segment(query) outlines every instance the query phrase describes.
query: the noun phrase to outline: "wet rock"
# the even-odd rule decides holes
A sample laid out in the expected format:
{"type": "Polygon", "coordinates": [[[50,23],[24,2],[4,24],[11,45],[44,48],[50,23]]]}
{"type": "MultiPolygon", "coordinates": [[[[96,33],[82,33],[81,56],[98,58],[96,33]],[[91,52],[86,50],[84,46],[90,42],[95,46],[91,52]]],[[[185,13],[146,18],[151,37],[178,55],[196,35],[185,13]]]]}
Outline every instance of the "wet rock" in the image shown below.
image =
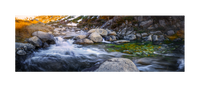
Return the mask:
{"type": "Polygon", "coordinates": [[[109,37],[113,38],[112,39],[112,41],[118,40],[115,38],[117,37],[113,35],[109,37]]]}
{"type": "Polygon", "coordinates": [[[162,35],[162,32],[160,31],[150,31],[150,34],[155,35],[162,35]]]}
{"type": "Polygon", "coordinates": [[[146,33],[141,33],[142,38],[143,37],[149,35],[146,33]]]}
{"type": "Polygon", "coordinates": [[[64,36],[63,39],[70,39],[74,37],[75,36],[64,36]]]}
{"type": "Polygon", "coordinates": [[[137,62],[137,63],[145,65],[150,65],[153,60],[152,58],[140,58],[142,59],[138,59],[137,62]]]}
{"type": "Polygon", "coordinates": [[[152,35],[149,35],[147,41],[152,41],[152,35]]]}
{"type": "Polygon", "coordinates": [[[142,37],[140,33],[136,33],[137,38],[141,38],[142,37]]]}
{"type": "Polygon", "coordinates": [[[102,37],[107,41],[112,41],[112,38],[109,36],[105,36],[107,37],[102,37]]]}
{"type": "Polygon", "coordinates": [[[96,72],[139,72],[139,71],[135,64],[130,60],[125,58],[113,58],[111,59],[110,59],[101,64],[99,68],[94,71],[96,72]]]}
{"type": "Polygon", "coordinates": [[[118,41],[114,41],[114,43],[126,43],[131,41],[128,40],[116,40],[118,41]]]}
{"type": "Polygon", "coordinates": [[[35,46],[29,43],[20,43],[16,42],[15,45],[15,49],[18,50],[22,49],[26,51],[31,51],[35,49],[35,46]]]}
{"type": "Polygon", "coordinates": [[[91,40],[86,38],[82,39],[79,39],[74,41],[74,44],[91,44],[95,43],[91,40]]]}
{"type": "Polygon", "coordinates": [[[149,21],[144,21],[140,23],[141,24],[139,25],[143,27],[146,28],[152,24],[153,24],[153,20],[147,20],[149,21]]]}
{"type": "Polygon", "coordinates": [[[164,41],[165,37],[164,39],[164,35],[153,35],[152,39],[153,37],[153,41],[164,41]]]}
{"type": "Polygon", "coordinates": [[[19,55],[26,55],[26,52],[23,50],[18,50],[17,53],[19,55]]]}
{"type": "Polygon", "coordinates": [[[90,34],[89,38],[93,41],[96,42],[102,42],[103,41],[103,37],[102,39],[101,35],[96,32],[93,32],[95,33],[90,34]]]}
{"type": "Polygon", "coordinates": [[[36,36],[29,38],[28,41],[30,43],[37,47],[42,47],[42,41],[36,36]]]}
{"type": "Polygon", "coordinates": [[[46,43],[43,43],[43,47],[46,48],[44,47],[49,47],[48,43],[44,42],[46,43]]]}
{"type": "Polygon", "coordinates": [[[136,35],[132,34],[131,34],[127,36],[124,36],[124,39],[129,40],[135,40],[136,39],[136,35]]]}
{"type": "Polygon", "coordinates": [[[55,44],[55,40],[53,35],[46,32],[38,31],[34,32],[31,34],[34,36],[36,36],[41,39],[43,43],[46,42],[50,43],[51,44],[55,44]]]}
{"type": "Polygon", "coordinates": [[[109,32],[108,35],[115,35],[113,36],[117,35],[115,31],[111,32],[109,32]]]}
{"type": "Polygon", "coordinates": [[[172,30],[168,30],[170,31],[167,31],[167,35],[170,36],[175,34],[176,33],[172,30]]]}

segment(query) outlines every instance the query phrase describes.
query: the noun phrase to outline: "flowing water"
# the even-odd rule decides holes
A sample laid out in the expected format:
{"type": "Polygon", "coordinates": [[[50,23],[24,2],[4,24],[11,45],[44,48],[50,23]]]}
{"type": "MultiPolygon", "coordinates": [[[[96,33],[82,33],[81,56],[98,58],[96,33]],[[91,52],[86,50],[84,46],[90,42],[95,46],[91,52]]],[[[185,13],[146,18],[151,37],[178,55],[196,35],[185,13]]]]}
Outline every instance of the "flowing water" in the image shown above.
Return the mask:
{"type": "MultiPolygon", "coordinates": [[[[104,40],[103,39],[103,43],[94,44],[90,45],[83,45],[73,44],[74,41],[72,37],[72,39],[63,39],[63,36],[57,36],[56,38],[55,36],[56,42],[56,44],[50,45],[51,46],[47,48],[39,49],[31,54],[24,57],[24,60],[20,60],[19,65],[17,68],[17,71],[82,71],[86,69],[94,68],[94,67],[98,68],[98,66],[106,60],[112,58],[123,58],[130,54],[127,54],[119,52],[110,52],[106,51],[106,47],[105,44],[110,43],[112,43],[104,40]]],[[[136,60],[138,59],[133,60],[133,61],[136,65],[140,71],[169,71],[167,70],[159,70],[158,65],[154,64],[148,65],[141,65],[136,63],[136,60]],[[157,66],[157,68],[154,67],[157,66]]],[[[75,36],[82,34],[80,35],[87,34],[83,31],[79,31],[75,32],[74,30],[65,29],[67,30],[63,32],[65,32],[69,34],[67,35],[71,34],[75,36]]],[[[184,60],[183,58],[179,58],[177,62],[178,66],[177,70],[179,71],[183,71],[184,67],[184,60]]]]}

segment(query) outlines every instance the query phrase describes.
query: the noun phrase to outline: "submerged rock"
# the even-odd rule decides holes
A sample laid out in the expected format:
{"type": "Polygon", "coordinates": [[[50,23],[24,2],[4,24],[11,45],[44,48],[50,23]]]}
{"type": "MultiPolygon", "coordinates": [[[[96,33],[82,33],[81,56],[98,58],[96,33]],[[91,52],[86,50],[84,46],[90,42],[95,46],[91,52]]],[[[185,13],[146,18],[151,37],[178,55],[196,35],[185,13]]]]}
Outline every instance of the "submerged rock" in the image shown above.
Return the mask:
{"type": "Polygon", "coordinates": [[[139,72],[139,71],[135,64],[130,60],[125,58],[113,58],[111,59],[110,59],[101,64],[99,68],[94,71],[96,72],[139,72]]]}

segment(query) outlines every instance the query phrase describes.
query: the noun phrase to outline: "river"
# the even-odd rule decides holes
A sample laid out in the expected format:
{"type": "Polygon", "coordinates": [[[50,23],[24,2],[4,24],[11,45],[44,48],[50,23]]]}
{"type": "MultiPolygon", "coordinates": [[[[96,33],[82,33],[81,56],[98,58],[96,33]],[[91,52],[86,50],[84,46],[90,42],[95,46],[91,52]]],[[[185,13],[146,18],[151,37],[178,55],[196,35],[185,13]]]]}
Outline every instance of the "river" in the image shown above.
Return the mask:
{"type": "MultiPolygon", "coordinates": [[[[18,59],[16,60],[20,60],[17,66],[17,71],[53,71],[57,72],[59,71],[63,72],[64,71],[85,71],[89,70],[92,71],[99,67],[99,65],[105,61],[106,60],[112,58],[124,58],[129,55],[124,53],[118,52],[108,52],[105,45],[110,43],[112,43],[107,41],[103,40],[103,43],[97,43],[89,45],[85,45],[73,44],[74,40],[73,38],[69,39],[64,39],[63,40],[64,36],[57,36],[55,38],[56,40],[56,44],[50,45],[50,47],[46,48],[42,48],[35,51],[31,54],[30,54],[20,58],[24,58],[22,59],[18,59]]],[[[166,65],[158,65],[157,63],[166,62],[162,61],[164,60],[155,62],[149,65],[142,65],[137,63],[138,58],[131,59],[136,65],[141,72],[146,72],[173,71],[184,71],[184,60],[183,55],[169,54],[162,54],[161,56],[165,55],[166,57],[171,58],[177,58],[175,66],[172,67],[168,65],[166,69],[166,65]]],[[[74,28],[70,28],[66,27],[67,29],[62,32],[69,33],[74,36],[86,34],[86,32],[82,31],[75,31],[74,28]]]]}

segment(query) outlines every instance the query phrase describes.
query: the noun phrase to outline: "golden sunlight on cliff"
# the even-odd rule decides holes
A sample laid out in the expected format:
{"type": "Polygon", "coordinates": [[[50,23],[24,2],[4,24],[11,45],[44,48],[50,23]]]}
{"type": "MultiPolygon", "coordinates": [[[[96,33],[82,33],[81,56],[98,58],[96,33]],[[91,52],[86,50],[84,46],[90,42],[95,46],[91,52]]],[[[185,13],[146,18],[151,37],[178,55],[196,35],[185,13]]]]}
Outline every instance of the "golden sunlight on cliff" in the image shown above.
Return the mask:
{"type": "Polygon", "coordinates": [[[40,22],[45,23],[47,23],[51,21],[55,21],[59,19],[63,18],[68,15],[66,14],[68,13],[14,13],[12,17],[12,29],[19,29],[25,26],[38,23],[40,22]]]}

